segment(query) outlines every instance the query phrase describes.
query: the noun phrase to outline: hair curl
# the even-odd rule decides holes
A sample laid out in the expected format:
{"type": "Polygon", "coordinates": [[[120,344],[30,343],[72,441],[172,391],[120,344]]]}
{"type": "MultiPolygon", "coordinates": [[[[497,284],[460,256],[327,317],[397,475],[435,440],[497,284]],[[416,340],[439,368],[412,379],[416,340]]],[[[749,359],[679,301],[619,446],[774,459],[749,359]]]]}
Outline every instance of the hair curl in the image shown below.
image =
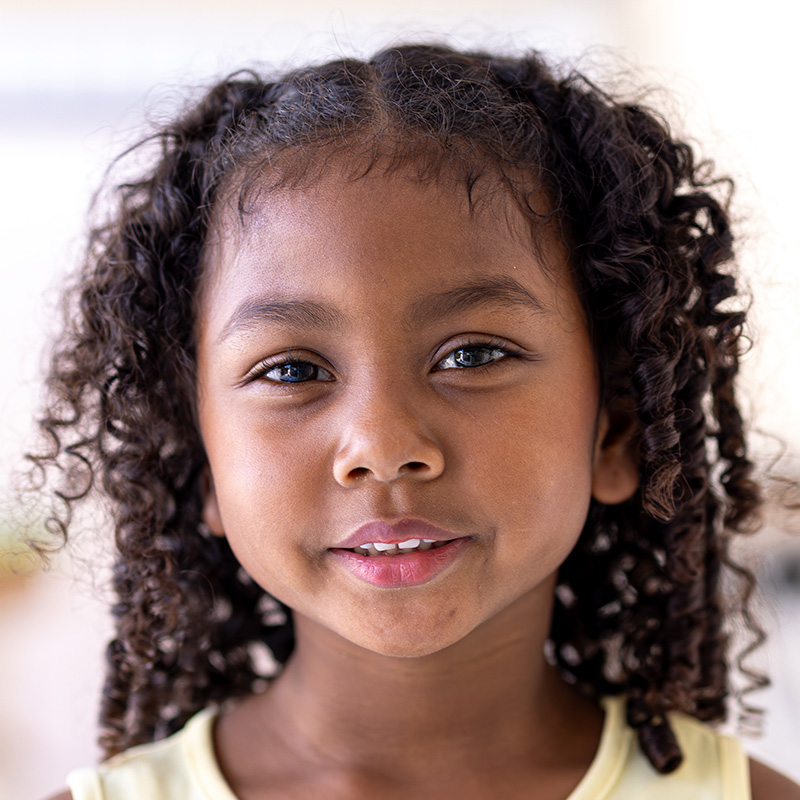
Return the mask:
{"type": "Polygon", "coordinates": [[[544,186],[571,250],[571,265],[597,350],[607,405],[633,412],[638,420],[641,490],[634,499],[616,507],[593,502],[580,541],[561,568],[550,642],[551,655],[566,678],[591,694],[627,693],[628,719],[655,768],[668,773],[682,758],[665,712],[677,709],[707,721],[724,719],[729,676],[719,581],[731,533],[752,530],[760,499],[747,456],[742,420],[734,394],[744,313],[726,302],[737,295],[733,276],[720,268],[733,257],[723,180],[715,179],[655,114],[640,105],[616,101],[577,73],[559,76],[536,54],[510,59],[421,44],[387,49],[367,61],[339,60],[268,81],[251,72],[234,74],[145,142],[159,147],[155,165],[142,179],[118,186],[111,221],[95,229],[50,372],[51,401],[40,422],[52,447],[31,457],[40,469],[60,471],[59,508],[50,522],[65,541],[72,510],[98,480],[113,506],[117,554],[114,572],[116,636],[110,645],[101,713],[101,741],[108,755],[177,730],[201,707],[249,692],[268,675],[256,650],[266,645],[279,666],[294,647],[291,612],[267,596],[242,570],[225,540],[210,536],[201,521],[202,474],[207,461],[196,426],[193,319],[203,246],[220,194],[269,162],[286,181],[306,180],[323,153],[356,152],[369,169],[380,159],[419,167],[421,180],[449,169],[471,190],[484,175],[497,176],[531,213],[530,194],[544,186]]]}

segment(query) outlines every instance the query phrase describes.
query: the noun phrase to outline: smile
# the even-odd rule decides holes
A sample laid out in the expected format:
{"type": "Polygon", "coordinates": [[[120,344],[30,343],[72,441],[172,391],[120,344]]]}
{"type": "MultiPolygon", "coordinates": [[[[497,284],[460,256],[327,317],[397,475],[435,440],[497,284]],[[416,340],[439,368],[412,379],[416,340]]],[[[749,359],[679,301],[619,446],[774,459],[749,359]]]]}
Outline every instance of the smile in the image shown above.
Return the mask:
{"type": "Polygon", "coordinates": [[[438,548],[448,543],[448,540],[416,539],[417,538],[395,543],[385,543],[381,542],[367,543],[362,544],[352,549],[352,551],[361,555],[375,556],[382,555],[395,555],[420,551],[426,551],[438,548]]]}
{"type": "Polygon", "coordinates": [[[471,541],[471,537],[461,537],[450,540],[436,540],[414,539],[396,543],[364,543],[351,549],[331,548],[328,552],[344,569],[360,580],[380,588],[400,588],[417,586],[433,580],[455,562],[471,541]]]}

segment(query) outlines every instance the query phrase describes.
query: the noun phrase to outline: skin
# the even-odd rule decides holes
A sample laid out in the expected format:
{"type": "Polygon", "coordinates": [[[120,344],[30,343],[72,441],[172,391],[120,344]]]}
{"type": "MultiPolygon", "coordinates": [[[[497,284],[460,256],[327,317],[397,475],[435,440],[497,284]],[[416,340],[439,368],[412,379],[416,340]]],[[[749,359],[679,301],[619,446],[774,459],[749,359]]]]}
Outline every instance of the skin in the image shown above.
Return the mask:
{"type": "MultiPolygon", "coordinates": [[[[198,303],[198,415],[210,465],[204,519],[214,533],[228,538],[241,564],[260,585],[294,609],[297,649],[281,675],[264,694],[252,696],[221,716],[214,735],[222,771],[240,800],[323,796],[327,798],[566,798],[585,773],[596,751],[602,724],[601,711],[562,682],[544,660],[556,573],[580,534],[592,494],[603,503],[621,503],[637,489],[630,420],[600,407],[597,371],[583,313],[568,274],[566,249],[554,230],[539,226],[534,254],[530,224],[501,192],[470,210],[464,190],[375,173],[351,182],[332,169],[313,187],[263,197],[242,223],[223,208],[205,255],[206,277],[198,303]],[[466,541],[448,568],[420,585],[380,589],[345,570],[331,550],[366,521],[423,518],[466,541]],[[537,302],[499,300],[484,286],[480,302],[412,321],[414,309],[432,296],[489,279],[506,286],[512,281],[537,302]],[[286,300],[318,303],[331,325],[284,314],[281,320],[236,312],[286,300]],[[310,380],[290,384],[275,380],[288,359],[310,380]],[[466,353],[487,362],[483,367],[458,366],[466,353]]],[[[793,798],[796,787],[760,765],[753,769],[754,797],[793,798]]]]}
{"type": "MultiPolygon", "coordinates": [[[[246,219],[244,228],[227,217],[207,254],[208,276],[201,303],[198,349],[199,419],[214,482],[204,512],[211,531],[227,537],[241,563],[257,582],[296,611],[362,648],[390,656],[426,656],[456,643],[513,602],[533,592],[542,611],[548,607],[556,570],[574,546],[586,516],[607,422],[600,415],[596,367],[581,308],[565,274],[554,280],[546,275],[524,240],[531,235],[521,214],[508,203],[470,213],[465,195],[406,179],[373,177],[350,182],[328,178],[309,190],[275,196],[246,219]],[[367,521],[420,518],[471,540],[445,578],[405,591],[379,591],[342,570],[329,551],[367,521]],[[409,324],[417,304],[436,294],[490,279],[518,282],[540,305],[494,301],[486,293],[471,307],[409,324]],[[260,319],[230,331],[229,322],[242,304],[276,300],[313,301],[342,320],[337,327],[260,319]],[[444,360],[461,346],[503,346],[509,354],[478,368],[446,368],[444,360]],[[268,370],[287,355],[325,370],[318,379],[291,384],[269,380],[268,370]]],[[[636,490],[635,462],[616,466],[619,500],[636,490]]],[[[545,248],[563,274],[565,254],[556,237],[548,235],[545,248]]],[[[611,476],[611,464],[601,471],[603,481],[611,476]]]]}
{"type": "Polygon", "coordinates": [[[636,488],[636,462],[599,407],[598,376],[582,310],[566,271],[566,250],[552,231],[539,232],[550,275],[530,249],[530,224],[504,195],[470,210],[465,191],[377,174],[351,182],[332,174],[310,189],[270,196],[243,223],[224,216],[207,254],[207,281],[201,296],[198,347],[199,416],[212,476],[204,518],[214,533],[227,536],[239,560],[256,581],[295,611],[298,650],[273,688],[222,720],[218,728],[220,760],[234,789],[244,800],[271,797],[487,797],[502,787],[504,797],[566,797],[582,776],[596,751],[602,720],[596,705],[575,695],[553,673],[543,659],[556,573],[580,534],[593,488],[610,503],[627,498],[636,488]],[[468,539],[456,561],[422,586],[379,589],[345,571],[329,550],[367,521],[420,518],[468,539]],[[231,331],[230,321],[243,304],[280,299],[317,302],[340,321],[336,327],[259,319],[231,331]],[[502,301],[484,291],[469,307],[409,322],[425,298],[488,280],[518,283],[537,303],[502,301]],[[269,379],[287,352],[326,371],[315,380],[287,385],[269,379]],[[478,368],[456,367],[452,355],[465,346],[490,363],[478,368]]]}

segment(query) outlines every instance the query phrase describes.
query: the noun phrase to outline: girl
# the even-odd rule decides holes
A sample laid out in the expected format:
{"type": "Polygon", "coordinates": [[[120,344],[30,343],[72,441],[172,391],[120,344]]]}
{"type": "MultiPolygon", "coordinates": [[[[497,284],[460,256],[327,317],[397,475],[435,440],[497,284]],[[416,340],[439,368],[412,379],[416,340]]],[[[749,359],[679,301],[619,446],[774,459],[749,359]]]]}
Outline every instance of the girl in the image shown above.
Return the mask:
{"type": "Polygon", "coordinates": [[[118,187],[115,216],[94,232],[66,332],[55,353],[50,380],[53,400],[41,423],[53,446],[34,460],[62,475],[56,521],[65,537],[71,511],[97,484],[114,508],[116,620],[101,711],[101,740],[110,762],[71,774],[64,798],[254,800],[265,798],[747,798],[799,798],[799,788],[759,764],[749,768],[738,743],[705,725],[723,720],[729,685],[721,578],[731,537],[752,529],[759,503],[734,392],[743,315],[736,305],[728,218],[719,191],[727,188],[649,110],[615,101],[578,75],[557,78],[536,54],[515,60],[433,46],[409,46],[297,71],[271,82],[246,72],[224,81],[153,138],[158,158],[142,179],[118,187]]]}

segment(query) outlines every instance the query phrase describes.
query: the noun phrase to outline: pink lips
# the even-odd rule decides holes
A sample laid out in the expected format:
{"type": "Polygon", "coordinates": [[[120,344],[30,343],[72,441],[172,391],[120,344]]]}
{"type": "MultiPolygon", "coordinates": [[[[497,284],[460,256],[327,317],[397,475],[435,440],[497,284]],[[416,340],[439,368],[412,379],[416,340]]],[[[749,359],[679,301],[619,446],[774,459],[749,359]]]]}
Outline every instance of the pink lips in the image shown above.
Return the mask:
{"type": "Polygon", "coordinates": [[[353,548],[365,543],[382,542],[380,543],[394,544],[415,538],[424,539],[432,539],[436,541],[447,541],[459,538],[457,534],[437,527],[423,521],[410,519],[405,519],[393,524],[381,521],[371,522],[360,527],[344,540],[333,546],[337,548],[353,548]]]}
{"type": "Polygon", "coordinates": [[[342,566],[361,580],[382,588],[394,588],[415,586],[428,582],[449,566],[457,557],[470,539],[418,520],[405,519],[393,524],[378,521],[366,524],[329,550],[342,566]],[[348,549],[367,543],[396,544],[411,539],[430,539],[449,543],[426,551],[413,551],[404,554],[369,556],[355,553],[348,549]]]}

